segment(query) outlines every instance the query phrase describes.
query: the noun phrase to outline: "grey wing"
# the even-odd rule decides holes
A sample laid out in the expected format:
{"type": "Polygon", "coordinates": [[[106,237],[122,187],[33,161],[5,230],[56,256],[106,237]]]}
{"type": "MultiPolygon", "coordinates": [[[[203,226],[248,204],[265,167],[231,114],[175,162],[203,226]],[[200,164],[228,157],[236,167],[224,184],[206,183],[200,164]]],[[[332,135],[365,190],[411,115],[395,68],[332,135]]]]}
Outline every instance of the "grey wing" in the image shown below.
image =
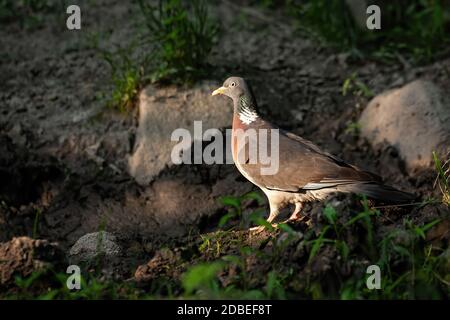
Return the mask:
{"type": "MultiPolygon", "coordinates": [[[[268,189],[292,192],[296,192],[302,190],[314,190],[359,182],[370,182],[379,181],[379,177],[370,173],[361,170],[344,162],[340,159],[323,151],[311,142],[298,136],[280,130],[279,140],[278,165],[278,171],[273,174],[262,174],[261,168],[263,165],[259,163],[253,164],[249,162],[247,157],[242,157],[248,160],[241,164],[242,169],[250,176],[257,185],[262,186],[268,189]]],[[[269,138],[269,146],[272,142],[269,138]]]]}

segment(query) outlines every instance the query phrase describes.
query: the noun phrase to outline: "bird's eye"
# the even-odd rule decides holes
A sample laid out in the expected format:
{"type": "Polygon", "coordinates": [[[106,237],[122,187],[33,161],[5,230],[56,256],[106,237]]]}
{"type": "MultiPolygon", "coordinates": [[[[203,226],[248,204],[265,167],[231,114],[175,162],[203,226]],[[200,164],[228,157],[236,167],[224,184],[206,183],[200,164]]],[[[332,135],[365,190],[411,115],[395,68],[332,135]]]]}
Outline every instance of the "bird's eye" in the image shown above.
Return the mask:
{"type": "Polygon", "coordinates": [[[236,85],[236,83],[235,82],[231,82],[230,86],[233,87],[237,86],[236,85]]]}

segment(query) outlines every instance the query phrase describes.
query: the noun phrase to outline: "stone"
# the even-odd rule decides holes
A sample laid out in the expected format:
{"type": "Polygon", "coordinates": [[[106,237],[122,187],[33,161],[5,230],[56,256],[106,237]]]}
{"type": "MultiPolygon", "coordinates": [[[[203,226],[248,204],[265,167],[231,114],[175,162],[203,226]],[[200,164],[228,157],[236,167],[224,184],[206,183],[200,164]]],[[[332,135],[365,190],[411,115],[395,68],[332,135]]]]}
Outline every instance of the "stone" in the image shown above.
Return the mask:
{"type": "Polygon", "coordinates": [[[69,258],[70,262],[76,264],[80,262],[91,262],[98,257],[100,253],[104,259],[108,259],[116,257],[121,253],[121,249],[117,242],[116,238],[113,234],[103,231],[99,231],[101,232],[96,232],[87,234],[78,239],[74,245],[71,248],[69,252],[69,258]]]}
{"type": "Polygon", "coordinates": [[[184,128],[190,131],[193,137],[193,127],[194,121],[202,121],[202,131],[212,128],[223,128],[231,125],[232,119],[232,104],[224,97],[212,97],[211,92],[221,85],[217,83],[205,82],[194,87],[181,89],[176,87],[157,88],[153,86],[146,87],[141,93],[139,99],[139,123],[133,152],[129,158],[128,165],[129,172],[141,186],[147,185],[164,169],[172,166],[171,155],[172,149],[178,141],[171,141],[171,134],[178,128],[184,128]]]}
{"type": "Polygon", "coordinates": [[[444,156],[450,149],[450,104],[449,99],[445,99],[440,89],[432,83],[424,80],[417,80],[398,89],[388,91],[373,98],[363,112],[359,120],[361,127],[361,135],[369,141],[374,148],[379,150],[389,144],[397,149],[408,170],[414,170],[429,167],[432,163],[432,152],[435,151],[444,156]]]}

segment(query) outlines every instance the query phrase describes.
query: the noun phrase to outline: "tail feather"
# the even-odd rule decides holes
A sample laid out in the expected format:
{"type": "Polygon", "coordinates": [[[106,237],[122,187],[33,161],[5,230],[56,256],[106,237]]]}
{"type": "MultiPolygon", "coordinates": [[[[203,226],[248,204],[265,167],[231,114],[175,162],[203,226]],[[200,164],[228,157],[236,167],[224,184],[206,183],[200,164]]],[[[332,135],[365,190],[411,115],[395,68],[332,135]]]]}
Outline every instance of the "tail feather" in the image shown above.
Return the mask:
{"type": "Polygon", "coordinates": [[[412,201],[416,199],[416,196],[413,194],[401,191],[389,186],[377,183],[356,183],[349,185],[343,186],[342,191],[347,192],[360,193],[365,195],[370,198],[388,203],[397,204],[407,203],[412,201]]]}

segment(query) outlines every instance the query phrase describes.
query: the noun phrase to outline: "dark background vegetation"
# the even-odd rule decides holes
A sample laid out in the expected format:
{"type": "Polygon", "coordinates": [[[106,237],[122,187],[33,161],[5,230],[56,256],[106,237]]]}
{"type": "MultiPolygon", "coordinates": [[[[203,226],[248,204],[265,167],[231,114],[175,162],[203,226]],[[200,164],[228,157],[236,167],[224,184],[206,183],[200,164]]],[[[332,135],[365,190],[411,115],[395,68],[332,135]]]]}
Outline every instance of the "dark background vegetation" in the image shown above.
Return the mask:
{"type": "MultiPolygon", "coordinates": [[[[267,203],[257,189],[239,196],[223,194],[218,200],[223,208],[210,218],[199,222],[200,229],[183,237],[147,240],[139,236],[127,242],[151,247],[135,254],[130,245],[127,255],[115,270],[109,272],[101,253],[95,261],[84,266],[83,290],[72,292],[65,288],[64,258],[58,258],[51,267],[16,277],[15,281],[0,289],[2,298],[76,299],[81,298],[184,298],[365,299],[448,299],[450,278],[448,237],[449,199],[449,159],[435,156],[435,168],[408,177],[393,150],[389,155],[373,153],[365,143],[358,140],[357,112],[354,107],[364,105],[386,86],[371,87],[372,72],[359,72],[371,64],[373,74],[421,69],[423,74],[433,73],[426,68],[442,61],[448,61],[450,46],[450,2],[444,0],[376,1],[382,8],[382,30],[374,32],[360,26],[343,0],[290,1],[222,1],[140,0],[127,3],[129,10],[121,11],[131,23],[122,25],[112,18],[106,32],[93,32],[82,26],[81,41],[66,49],[67,54],[85,51],[98,63],[96,71],[83,79],[87,83],[96,77],[108,85],[86,97],[105,107],[97,122],[108,121],[125,126],[136,126],[137,96],[145,86],[189,88],[206,79],[221,81],[231,74],[247,75],[260,88],[275,92],[272,98],[262,93],[261,112],[271,120],[337,152],[347,152],[346,160],[367,164],[376,162],[373,169],[420,195],[423,202],[411,207],[379,207],[357,196],[338,196],[326,203],[310,206],[306,210],[310,223],[283,224],[275,230],[262,219],[267,203]],[[279,59],[280,52],[264,53],[264,47],[248,38],[246,47],[236,46],[244,28],[247,35],[265,24],[280,31],[267,39],[283,38],[286,44],[306,43],[301,55],[293,59],[307,61],[302,65],[306,71],[314,57],[345,59],[349,70],[332,80],[321,75],[308,82],[308,91],[299,99],[286,92],[299,92],[306,76],[289,67],[281,71],[266,65],[269,59],[279,59]],[[336,106],[303,113],[301,129],[284,108],[269,110],[268,106],[282,99],[287,108],[295,109],[295,103],[319,103],[331,86],[336,106]],[[380,265],[382,272],[382,290],[367,290],[365,268],[371,264],[380,265]],[[255,238],[245,229],[250,223],[265,225],[267,230],[255,238]],[[114,30],[128,29],[127,37],[114,38],[114,30]],[[225,19],[221,14],[229,8],[232,18],[225,19]],[[247,53],[256,57],[238,59],[247,53]],[[261,25],[252,26],[254,19],[261,25]],[[336,132],[334,139],[329,132],[336,132]]],[[[1,186],[2,213],[0,220],[10,229],[0,228],[0,240],[6,242],[14,235],[61,241],[65,251],[72,242],[41,225],[47,209],[46,205],[36,204],[41,192],[31,187],[43,181],[70,181],[64,187],[65,192],[78,201],[83,185],[102,190],[106,194],[132,188],[129,179],[111,178],[107,170],[89,172],[90,166],[76,175],[67,173],[70,165],[60,165],[61,159],[39,158],[17,176],[7,172],[11,161],[30,161],[28,151],[18,148],[3,137],[3,148],[15,156],[15,160],[2,159],[1,186]],[[36,202],[27,213],[15,214],[21,203],[36,202]]],[[[0,26],[17,35],[17,41],[25,43],[39,30],[51,30],[44,37],[54,38],[58,25],[65,25],[65,1],[37,0],[0,0],[0,26]]],[[[114,1],[94,5],[92,1],[80,2],[83,18],[103,5],[106,13],[118,4],[114,1]]],[[[1,52],[3,69],[12,73],[6,64],[14,60],[5,44],[1,52]]],[[[7,110],[1,122],[2,135],[13,126],[7,110]]],[[[4,104],[14,94],[11,90],[2,97],[4,104]]],[[[60,81],[72,82],[70,74],[61,77],[60,81]]],[[[21,90],[26,92],[33,84],[24,83],[21,90]]],[[[99,224],[98,231],[109,230],[105,224],[99,224]]],[[[65,159],[75,152],[69,148],[65,159]]]]}

